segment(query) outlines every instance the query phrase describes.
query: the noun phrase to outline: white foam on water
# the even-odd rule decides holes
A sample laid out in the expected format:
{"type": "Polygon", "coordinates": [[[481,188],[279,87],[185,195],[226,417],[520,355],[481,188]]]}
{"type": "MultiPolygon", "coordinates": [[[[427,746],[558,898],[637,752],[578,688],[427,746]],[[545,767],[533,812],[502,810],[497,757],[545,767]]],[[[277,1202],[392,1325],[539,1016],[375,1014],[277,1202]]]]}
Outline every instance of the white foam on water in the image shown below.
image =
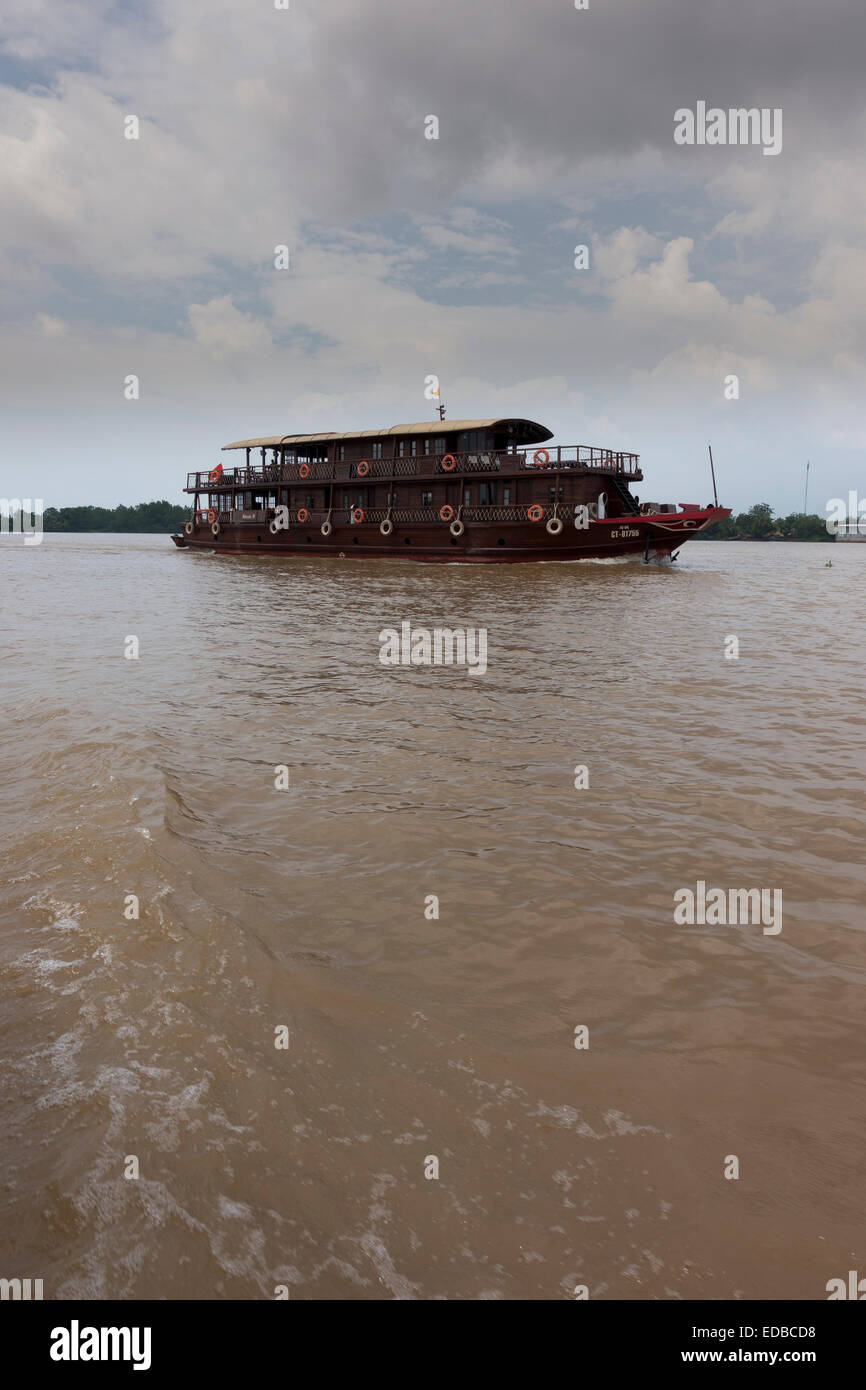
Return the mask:
{"type": "Polygon", "coordinates": [[[360,1239],[361,1247],[371,1260],[381,1283],[383,1283],[395,1299],[402,1301],[417,1299],[420,1285],[415,1284],[397,1272],[392,1259],[382,1239],[373,1232],[366,1232],[360,1239]]]}
{"type": "Polygon", "coordinates": [[[218,1195],[218,1202],[220,1214],[228,1218],[248,1220],[252,1218],[253,1214],[251,1208],[244,1203],[232,1200],[222,1195],[218,1195]]]}
{"type": "Polygon", "coordinates": [[[16,964],[23,967],[30,967],[36,975],[49,975],[57,971],[66,970],[84,963],[83,959],[68,961],[56,959],[46,954],[47,948],[38,948],[27,952],[17,959],[16,964]]]}

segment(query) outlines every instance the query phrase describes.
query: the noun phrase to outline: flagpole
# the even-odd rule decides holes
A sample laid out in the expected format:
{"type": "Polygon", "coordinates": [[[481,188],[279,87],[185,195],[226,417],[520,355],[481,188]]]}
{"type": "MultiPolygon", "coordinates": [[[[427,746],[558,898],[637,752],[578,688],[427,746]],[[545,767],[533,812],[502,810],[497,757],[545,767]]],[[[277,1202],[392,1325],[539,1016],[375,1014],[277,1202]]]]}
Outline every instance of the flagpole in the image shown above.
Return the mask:
{"type": "Polygon", "coordinates": [[[807,459],[806,467],[805,484],[803,515],[806,516],[808,489],[809,477],[810,463],[807,459]]]}

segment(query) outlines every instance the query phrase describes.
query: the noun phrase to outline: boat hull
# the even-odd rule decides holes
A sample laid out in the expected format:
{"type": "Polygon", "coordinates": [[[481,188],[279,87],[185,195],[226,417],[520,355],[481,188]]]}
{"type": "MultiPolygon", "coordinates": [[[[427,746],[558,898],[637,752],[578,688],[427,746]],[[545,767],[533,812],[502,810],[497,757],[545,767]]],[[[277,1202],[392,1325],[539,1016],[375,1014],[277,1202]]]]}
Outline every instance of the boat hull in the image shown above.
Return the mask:
{"type": "Polygon", "coordinates": [[[579,530],[569,520],[558,535],[550,535],[543,522],[522,524],[470,523],[461,537],[451,537],[447,524],[397,524],[390,536],[382,536],[377,525],[334,524],[329,537],[321,534],[320,525],[294,525],[273,535],[266,522],[223,524],[216,538],[207,524],[196,526],[192,534],[171,537],[179,548],[236,554],[284,556],[310,555],[358,559],[396,559],[446,563],[527,563],[632,556],[663,559],[714,522],[730,514],[725,508],[711,508],[687,514],[669,513],[603,519],[579,530]]]}

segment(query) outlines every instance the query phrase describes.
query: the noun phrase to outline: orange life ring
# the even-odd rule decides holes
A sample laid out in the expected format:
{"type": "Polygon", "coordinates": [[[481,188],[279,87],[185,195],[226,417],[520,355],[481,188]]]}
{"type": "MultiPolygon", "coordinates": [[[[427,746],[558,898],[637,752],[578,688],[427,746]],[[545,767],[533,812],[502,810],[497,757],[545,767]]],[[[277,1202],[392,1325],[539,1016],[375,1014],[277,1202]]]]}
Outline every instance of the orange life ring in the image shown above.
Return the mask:
{"type": "Polygon", "coordinates": [[[210,507],[206,514],[206,518],[209,523],[213,524],[216,520],[216,513],[214,509],[210,507]]]}
{"type": "Polygon", "coordinates": [[[529,507],[527,515],[530,520],[534,522],[542,519],[544,514],[543,509],[540,504],[534,504],[529,507]]]}
{"type": "Polygon", "coordinates": [[[305,479],[310,476],[310,466],[306,463],[302,463],[299,468],[299,476],[305,479]]]}
{"type": "Polygon", "coordinates": [[[456,460],[455,456],[451,454],[447,454],[442,459],[442,469],[449,472],[453,470],[456,465],[456,460]]]}
{"type": "Polygon", "coordinates": [[[309,521],[310,514],[308,510],[302,507],[297,511],[297,519],[299,523],[305,523],[309,521]]]}
{"type": "Polygon", "coordinates": [[[369,462],[363,459],[357,466],[357,472],[358,476],[366,476],[369,472],[369,462]]]}
{"type": "Polygon", "coordinates": [[[360,523],[364,521],[364,510],[360,507],[356,507],[352,512],[352,521],[355,523],[360,523]]]}
{"type": "Polygon", "coordinates": [[[447,523],[453,520],[455,514],[452,506],[448,504],[444,504],[440,509],[439,514],[440,519],[447,523]]]}
{"type": "Polygon", "coordinates": [[[546,466],[549,461],[549,454],[547,450],[543,448],[535,451],[533,458],[536,466],[541,467],[546,466]]]}
{"type": "Polygon", "coordinates": [[[209,483],[213,484],[217,482],[221,476],[222,472],[222,469],[213,468],[210,472],[208,476],[209,483]]]}

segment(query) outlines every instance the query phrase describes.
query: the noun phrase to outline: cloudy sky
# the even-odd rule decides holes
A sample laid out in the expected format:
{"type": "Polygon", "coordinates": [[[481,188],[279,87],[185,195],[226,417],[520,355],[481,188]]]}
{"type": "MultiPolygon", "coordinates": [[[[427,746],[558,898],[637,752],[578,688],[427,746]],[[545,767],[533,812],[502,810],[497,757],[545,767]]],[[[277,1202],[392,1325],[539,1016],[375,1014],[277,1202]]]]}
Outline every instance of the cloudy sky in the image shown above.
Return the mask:
{"type": "Polygon", "coordinates": [[[784,513],[802,507],[805,459],[811,459],[810,511],[854,487],[866,494],[864,399],[866,280],[866,6],[859,0],[590,0],[586,11],[567,0],[298,0],[278,10],[272,0],[7,0],[0,58],[3,495],[44,497],[46,505],[180,498],[186,469],[213,466],[225,441],[260,434],[368,427],[432,418],[423,381],[438,374],[450,418],[520,414],[546,422],[558,440],[634,450],[644,458],[643,497],[704,502],[709,495],[706,442],[713,441],[723,501],[739,509],[766,500],[784,513]],[[674,111],[697,105],[782,109],[783,149],[774,157],[753,145],[677,146],[674,111]],[[139,376],[140,400],[124,400],[124,379],[139,376]],[[290,269],[274,268],[278,245],[290,247],[290,269]],[[575,269],[575,246],[589,246],[589,268],[575,269]],[[725,400],[725,377],[739,377],[739,399],[725,400]],[[424,138],[427,116],[438,117],[439,139],[424,138]],[[129,115],[139,118],[139,139],[124,138],[129,115]]]}

